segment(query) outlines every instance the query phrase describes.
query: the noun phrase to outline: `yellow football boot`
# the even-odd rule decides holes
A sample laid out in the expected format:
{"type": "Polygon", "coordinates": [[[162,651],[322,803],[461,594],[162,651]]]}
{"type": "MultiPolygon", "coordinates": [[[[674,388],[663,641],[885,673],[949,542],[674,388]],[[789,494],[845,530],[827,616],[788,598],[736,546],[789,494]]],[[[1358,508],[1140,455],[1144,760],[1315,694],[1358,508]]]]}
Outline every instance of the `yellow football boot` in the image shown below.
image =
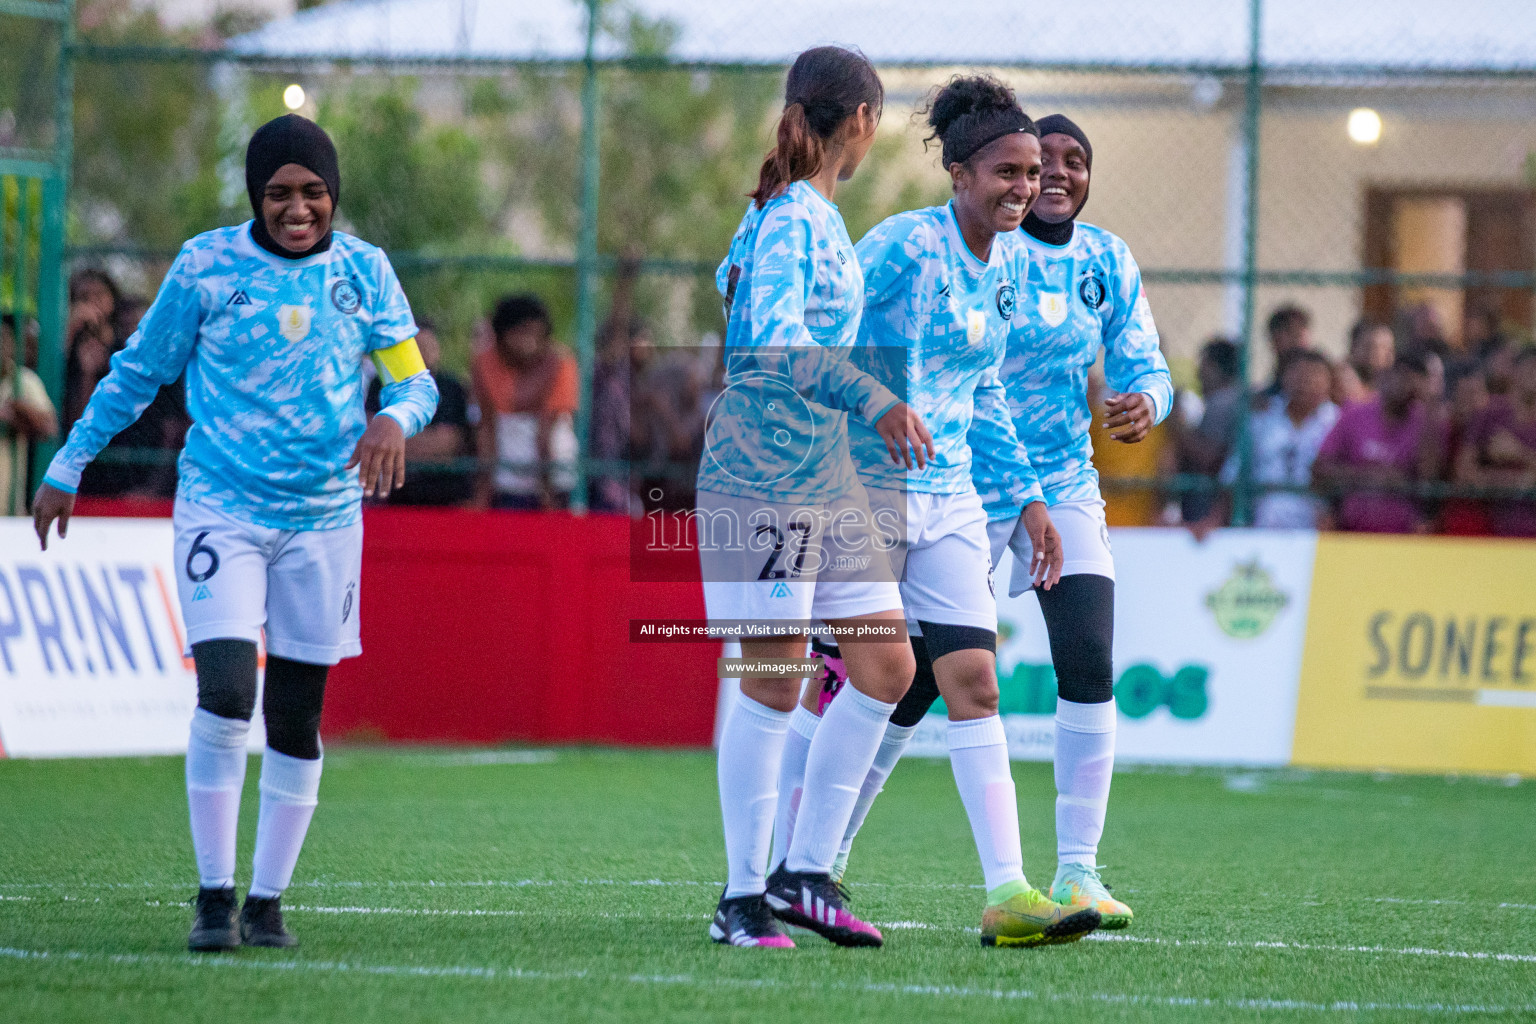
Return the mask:
{"type": "Polygon", "coordinates": [[[1060,865],[1051,889],[1051,899],[1067,908],[1090,908],[1096,910],[1102,918],[1101,929],[1116,930],[1127,928],[1133,919],[1133,911],[1125,903],[1114,898],[1100,877],[1097,868],[1079,864],[1060,865]]]}
{"type": "Polygon", "coordinates": [[[1034,888],[1028,888],[996,905],[988,906],[983,913],[980,942],[985,946],[1020,946],[1024,947],[1075,942],[1100,926],[1100,913],[1092,907],[1065,907],[1053,901],[1034,888]]]}

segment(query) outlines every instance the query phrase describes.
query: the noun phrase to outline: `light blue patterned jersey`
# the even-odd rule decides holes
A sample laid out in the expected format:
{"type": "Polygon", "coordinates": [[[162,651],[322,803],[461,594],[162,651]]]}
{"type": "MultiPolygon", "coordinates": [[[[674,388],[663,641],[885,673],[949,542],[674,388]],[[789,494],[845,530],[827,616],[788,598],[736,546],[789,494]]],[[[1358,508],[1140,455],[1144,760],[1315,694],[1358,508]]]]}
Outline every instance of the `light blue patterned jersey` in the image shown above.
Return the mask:
{"type": "MultiPolygon", "coordinates": [[[[1120,237],[1095,226],[1078,223],[1067,246],[1050,246],[1018,230],[1028,266],[1001,373],[1009,411],[1049,504],[1100,496],[1089,433],[1092,414],[1087,402],[1087,376],[1101,349],[1105,352],[1105,379],[1117,393],[1144,392],[1152,399],[1157,423],[1167,416],[1172,406],[1173,386],[1135,260],[1120,237]]],[[[973,427],[974,481],[992,520],[1015,517],[1021,507],[1007,495],[1005,483],[1016,469],[1006,451],[980,442],[973,427]]]]}
{"type": "Polygon", "coordinates": [[[858,472],[868,486],[928,493],[960,494],[971,489],[972,452],[967,438],[976,404],[994,411],[983,417],[998,428],[986,436],[1000,460],[1011,466],[1006,483],[1009,497],[1021,505],[1040,498],[1040,490],[1006,408],[999,373],[1018,296],[1016,276],[1022,266],[1018,240],[1010,235],[996,237],[986,263],[972,253],[961,234],[951,204],[893,215],[872,229],[856,246],[865,281],[865,308],[859,335],[862,352],[875,349],[876,376],[898,388],[903,378],[908,402],[919,413],[933,437],[935,453],[923,470],[893,464],[883,440],[868,426],[853,420],[849,425],[850,446],[858,472]]]}
{"type": "Polygon", "coordinates": [[[750,206],[718,271],[717,284],[727,306],[725,387],[710,412],[697,486],[703,490],[790,503],[820,503],[850,492],[857,482],[847,450],[846,412],[874,423],[897,403],[897,397],[851,361],[863,300],[863,278],[838,209],[805,181],[797,181],[760,209],[750,206]]]}
{"type": "MultiPolygon", "coordinates": [[[[362,493],[355,470],[344,469],[365,426],[363,356],[415,337],[412,313],[390,263],[379,248],[337,231],[329,250],[301,260],[284,260],[256,246],[248,223],[202,233],[184,244],[154,302],[100,384],[47,473],[48,482],[72,491],[83,469],[110,440],[143,412],[160,388],[186,373],[187,407],[193,423],[178,465],[180,498],[216,507],[239,519],[277,529],[329,529],[358,522],[362,493]]],[[[381,403],[409,437],[431,421],[438,392],[429,373],[420,373],[384,388],[381,403]]]]}

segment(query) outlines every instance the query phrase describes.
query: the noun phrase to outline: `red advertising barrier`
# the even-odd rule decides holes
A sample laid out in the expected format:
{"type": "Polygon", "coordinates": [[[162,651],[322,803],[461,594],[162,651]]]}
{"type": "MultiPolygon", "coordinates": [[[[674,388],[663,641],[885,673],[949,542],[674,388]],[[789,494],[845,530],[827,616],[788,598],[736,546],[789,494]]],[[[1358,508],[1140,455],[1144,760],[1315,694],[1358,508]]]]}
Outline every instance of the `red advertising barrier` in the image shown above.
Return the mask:
{"type": "MultiPolygon", "coordinates": [[[[715,712],[717,643],[630,643],[629,619],[700,619],[705,614],[698,580],[636,583],[630,580],[630,523],[623,517],[382,507],[366,509],[361,605],[363,656],[338,665],[330,677],[322,732],[333,739],[471,743],[531,742],[706,746],[711,742],[715,712]]],[[[170,503],[80,499],[76,515],[165,516],[170,503]]]]}

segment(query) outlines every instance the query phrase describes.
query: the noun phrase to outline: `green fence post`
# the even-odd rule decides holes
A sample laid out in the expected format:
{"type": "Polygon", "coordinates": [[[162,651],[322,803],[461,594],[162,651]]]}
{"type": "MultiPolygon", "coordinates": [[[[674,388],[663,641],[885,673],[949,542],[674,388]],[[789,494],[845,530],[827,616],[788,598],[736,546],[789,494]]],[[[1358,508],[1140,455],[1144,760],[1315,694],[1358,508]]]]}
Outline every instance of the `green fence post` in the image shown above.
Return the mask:
{"type": "Polygon", "coordinates": [[[596,331],[597,240],[599,208],[600,142],[600,103],[596,45],[601,0],[586,0],[588,19],[582,86],[581,185],[581,205],[577,252],[577,354],[579,366],[579,401],[576,419],[578,447],[574,490],[571,501],[573,511],[584,514],[588,505],[588,455],[592,410],[596,331]]]}
{"type": "MultiPolygon", "coordinates": [[[[55,407],[62,425],[64,406],[64,341],[67,295],[65,286],[64,253],[73,146],[73,120],[74,0],[61,0],[65,9],[60,25],[59,55],[55,87],[53,173],[43,182],[43,213],[38,266],[38,293],[39,347],[37,371],[55,407]]],[[[38,442],[31,470],[33,490],[40,485],[49,462],[61,443],[62,436],[38,442]]]]}
{"type": "MultiPolygon", "coordinates": [[[[1244,123],[1245,149],[1245,221],[1244,226],[1242,331],[1239,349],[1239,380],[1247,387],[1256,313],[1259,167],[1263,74],[1261,44],[1262,0],[1250,0],[1249,55],[1245,95],[1244,123]]],[[[1237,443],[1238,461],[1238,478],[1234,489],[1232,523],[1236,526],[1249,526],[1252,520],[1253,492],[1251,438],[1249,427],[1250,405],[1245,400],[1240,407],[1237,443]]]]}

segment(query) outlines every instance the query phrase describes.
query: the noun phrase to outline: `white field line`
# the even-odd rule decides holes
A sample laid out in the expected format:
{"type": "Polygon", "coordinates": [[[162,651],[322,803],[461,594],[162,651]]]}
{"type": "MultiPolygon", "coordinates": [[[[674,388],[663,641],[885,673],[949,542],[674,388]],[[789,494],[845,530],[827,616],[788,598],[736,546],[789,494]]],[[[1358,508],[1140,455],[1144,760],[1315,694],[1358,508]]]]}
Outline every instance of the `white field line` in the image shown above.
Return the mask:
{"type": "MultiPolygon", "coordinates": [[[[399,880],[391,881],[315,880],[295,882],[290,889],[330,889],[499,888],[512,889],[574,886],[679,887],[723,888],[724,881],[637,879],[572,879],[466,880],[399,880]]],[[[1277,893],[1258,893],[1266,899],[1279,899],[1310,906],[1358,902],[1409,905],[1478,907],[1496,909],[1536,910],[1536,904],[1515,902],[1481,903],[1453,899],[1330,896],[1323,898],[1277,893]]],[[[119,882],[0,882],[0,890],[70,891],[83,889],[100,890],[179,889],[187,887],[187,879],[161,881],[119,882]]],[[[857,888],[885,888],[897,890],[980,890],[984,885],[958,883],[897,883],[859,881],[857,888]]],[[[1120,888],[1119,893],[1136,893],[1136,889],[1120,888]]],[[[0,895],[0,899],[18,899],[0,895]]]]}
{"type": "MultiPolygon", "coordinates": [[[[1193,939],[1179,939],[1101,932],[1086,937],[1090,941],[1147,944],[1168,947],[1205,947],[1387,956],[1421,956],[1462,960],[1536,964],[1536,954],[1433,949],[1426,947],[1351,946],[1274,941],[1224,941],[1193,939]]],[[[458,917],[481,918],[510,917],[550,917],[551,913],[532,910],[451,909],[362,906],[323,906],[298,904],[283,908],[289,912],[343,915],[391,915],[421,917],[458,917]]],[[[882,929],[909,930],[957,931],[974,934],[979,933],[977,928],[954,928],[913,920],[874,923],[882,929]]],[[[607,919],[638,920],[703,921],[702,914],[681,915],[596,913],[589,915],[607,919]]],[[[186,903],[146,900],[146,906],[186,910],[186,903]]]]}
{"type": "Polygon", "coordinates": [[[1276,941],[1243,942],[1239,941],[1186,940],[1096,932],[1086,936],[1087,940],[1103,942],[1126,942],[1178,947],[1219,947],[1239,949],[1278,950],[1406,956],[1421,956],[1536,964],[1536,954],[1449,950],[1420,947],[1395,948],[1379,946],[1347,946],[1276,941]]]}
{"type": "MultiPolygon", "coordinates": [[[[606,886],[667,888],[672,887],[699,887],[707,889],[722,889],[725,881],[672,880],[654,879],[628,880],[600,879],[548,879],[439,881],[435,880],[369,881],[318,880],[294,882],[289,890],[312,889],[478,888],[505,889],[606,886]]],[[[175,889],[186,888],[189,884],[186,878],[171,880],[112,883],[102,882],[24,882],[0,883],[0,890],[17,889],[49,891],[91,890],[175,889]]],[[[858,883],[860,888],[876,888],[936,890],[983,890],[985,885],[957,883],[888,883],[871,881],[858,883]]]]}
{"type": "MultiPolygon", "coordinates": [[[[603,985],[664,986],[703,989],[761,989],[780,984],[776,979],[743,979],[689,975],[608,974],[585,971],[542,971],[512,967],[391,965],[336,961],[262,960],[182,954],[112,954],[77,951],[53,951],[0,947],[0,958],[23,962],[60,965],[97,964],[132,967],[160,966],[302,972],[439,979],[464,979],[544,982],[582,981],[603,985]]],[[[1386,1003],[1349,1000],[1328,1002],[1261,998],[1229,999],[1125,993],[1082,993],[894,983],[830,983],[801,980],[799,989],[960,999],[986,999],[1232,1010],[1326,1013],[1428,1013],[1446,1015],[1536,1013],[1536,1004],[1502,1005],[1468,1003],[1386,1003]]]]}
{"type": "Polygon", "coordinates": [[[550,750],[524,750],[496,751],[487,751],[426,755],[418,755],[412,765],[423,764],[436,767],[467,767],[476,766],[548,764],[557,760],[557,752],[550,750]]]}

